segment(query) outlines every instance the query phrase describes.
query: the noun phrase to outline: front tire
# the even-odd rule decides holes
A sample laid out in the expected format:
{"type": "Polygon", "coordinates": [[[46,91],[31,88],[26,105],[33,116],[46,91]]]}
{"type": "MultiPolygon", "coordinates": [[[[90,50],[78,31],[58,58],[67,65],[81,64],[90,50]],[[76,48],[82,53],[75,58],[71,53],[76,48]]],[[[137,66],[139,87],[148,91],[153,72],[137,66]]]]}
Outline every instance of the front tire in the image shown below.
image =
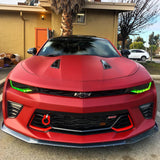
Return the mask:
{"type": "Polygon", "coordinates": [[[141,61],[146,61],[147,58],[144,56],[142,56],[141,59],[141,61]]]}

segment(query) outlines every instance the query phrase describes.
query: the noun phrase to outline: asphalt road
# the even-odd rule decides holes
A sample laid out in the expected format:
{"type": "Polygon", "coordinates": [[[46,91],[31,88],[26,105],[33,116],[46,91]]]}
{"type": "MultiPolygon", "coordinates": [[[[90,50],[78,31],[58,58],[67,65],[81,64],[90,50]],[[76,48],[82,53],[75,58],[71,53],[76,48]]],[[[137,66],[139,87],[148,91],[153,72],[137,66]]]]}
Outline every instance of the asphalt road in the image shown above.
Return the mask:
{"type": "MultiPolygon", "coordinates": [[[[80,149],[66,148],[47,146],[29,144],[15,138],[1,131],[0,132],[0,160],[54,160],[160,160],[160,136],[159,132],[155,134],[155,135],[135,144],[131,145],[112,147],[103,148],[85,149],[80,149]]],[[[158,103],[157,122],[160,127],[160,81],[156,81],[156,86],[158,94],[158,103]]],[[[0,118],[0,124],[2,121],[2,112],[0,118]]]]}

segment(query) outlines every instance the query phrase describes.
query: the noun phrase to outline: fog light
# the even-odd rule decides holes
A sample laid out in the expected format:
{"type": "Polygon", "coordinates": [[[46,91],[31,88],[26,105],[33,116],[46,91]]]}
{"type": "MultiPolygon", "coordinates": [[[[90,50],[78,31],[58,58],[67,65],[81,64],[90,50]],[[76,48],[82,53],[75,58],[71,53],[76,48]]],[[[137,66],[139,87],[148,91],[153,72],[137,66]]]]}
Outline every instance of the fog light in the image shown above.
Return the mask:
{"type": "Polygon", "coordinates": [[[145,119],[152,119],[153,113],[153,103],[150,103],[142,105],[139,107],[141,112],[143,115],[145,119]]]}

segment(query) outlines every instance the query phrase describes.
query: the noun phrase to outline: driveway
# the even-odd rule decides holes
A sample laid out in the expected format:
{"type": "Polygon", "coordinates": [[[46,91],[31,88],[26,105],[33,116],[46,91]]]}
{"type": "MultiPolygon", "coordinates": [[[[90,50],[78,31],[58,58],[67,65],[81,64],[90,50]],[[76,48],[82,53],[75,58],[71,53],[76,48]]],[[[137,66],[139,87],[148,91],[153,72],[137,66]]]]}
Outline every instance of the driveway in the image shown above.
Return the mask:
{"type": "Polygon", "coordinates": [[[153,61],[156,63],[160,63],[160,58],[153,58],[153,61]]]}

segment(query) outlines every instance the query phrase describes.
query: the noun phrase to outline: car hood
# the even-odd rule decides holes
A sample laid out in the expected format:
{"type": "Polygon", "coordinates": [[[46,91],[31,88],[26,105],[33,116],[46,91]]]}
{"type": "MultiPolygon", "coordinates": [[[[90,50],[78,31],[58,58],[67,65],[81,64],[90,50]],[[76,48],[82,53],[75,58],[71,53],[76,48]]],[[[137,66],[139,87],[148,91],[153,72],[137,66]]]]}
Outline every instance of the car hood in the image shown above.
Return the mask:
{"type": "Polygon", "coordinates": [[[106,58],[94,56],[80,56],[82,55],[75,56],[67,55],[69,56],[50,57],[38,56],[34,56],[28,59],[22,63],[23,68],[32,74],[34,74],[39,77],[49,78],[54,79],[60,80],[75,81],[90,81],[101,80],[118,78],[128,76],[135,73],[137,70],[137,64],[127,59],[122,57],[110,58],[106,58]],[[59,60],[59,68],[53,67],[52,66],[52,65],[55,61],[59,60]],[[107,63],[110,67],[109,69],[104,69],[103,65],[102,60],[107,63]]]}
{"type": "MultiPolygon", "coordinates": [[[[105,88],[114,88],[113,86],[114,82],[119,83],[121,79],[135,74],[139,68],[138,64],[126,58],[122,57],[107,58],[95,56],[79,55],[64,55],[66,56],[50,57],[38,56],[34,56],[26,60],[21,62],[13,71],[10,78],[19,82],[39,87],[43,87],[47,88],[65,90],[75,90],[79,91],[90,90],[101,90],[105,88]],[[103,67],[102,60],[110,66],[107,70],[103,67]],[[54,68],[52,65],[58,60],[59,62],[59,68],[54,68]],[[19,69],[19,74],[17,77],[17,73],[19,69]],[[107,86],[106,82],[110,83],[107,86]],[[119,82],[116,80],[119,79],[119,82]]],[[[120,88],[125,86],[119,86],[120,88]]],[[[114,86],[117,87],[117,84],[114,86]]]]}

